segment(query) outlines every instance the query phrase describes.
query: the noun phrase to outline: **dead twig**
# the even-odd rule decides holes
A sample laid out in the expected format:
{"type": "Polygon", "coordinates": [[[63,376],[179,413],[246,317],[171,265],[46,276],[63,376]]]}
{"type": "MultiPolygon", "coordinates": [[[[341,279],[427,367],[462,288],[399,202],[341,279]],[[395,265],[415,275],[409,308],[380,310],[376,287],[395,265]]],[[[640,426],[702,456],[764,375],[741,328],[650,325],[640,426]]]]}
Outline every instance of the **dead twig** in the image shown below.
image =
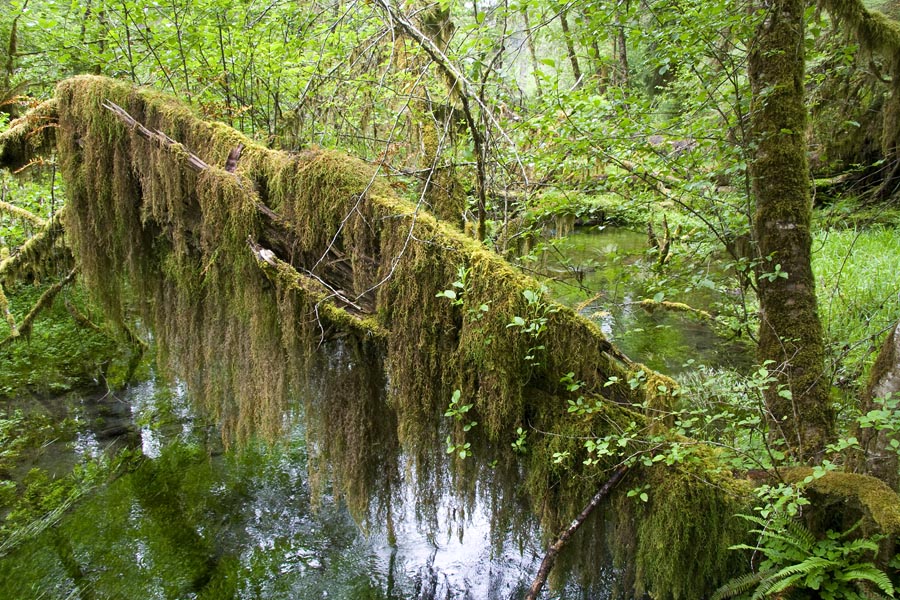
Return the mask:
{"type": "Polygon", "coordinates": [[[562,531],[554,542],[549,547],[539,567],[538,573],[525,598],[527,600],[536,600],[557,558],[560,551],[593,511],[626,474],[628,470],[627,466],[621,465],[614,471],[612,475],[592,498],[579,515],[562,531]]]}

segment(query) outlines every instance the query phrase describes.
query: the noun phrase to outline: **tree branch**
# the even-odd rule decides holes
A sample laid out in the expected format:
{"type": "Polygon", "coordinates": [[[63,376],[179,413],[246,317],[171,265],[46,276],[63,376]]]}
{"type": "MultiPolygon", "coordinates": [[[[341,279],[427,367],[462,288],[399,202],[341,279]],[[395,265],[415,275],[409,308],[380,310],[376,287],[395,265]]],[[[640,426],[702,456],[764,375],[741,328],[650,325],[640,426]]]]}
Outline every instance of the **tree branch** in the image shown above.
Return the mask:
{"type": "Polygon", "coordinates": [[[0,342],[0,347],[3,347],[13,340],[19,337],[27,337],[30,333],[35,319],[42,311],[51,306],[54,299],[63,288],[74,280],[78,269],[72,269],[66,277],[49,288],[43,293],[29,312],[18,326],[12,328],[12,333],[0,342]]]}
{"type": "Polygon", "coordinates": [[[11,122],[9,127],[0,134],[0,168],[7,168],[14,171],[29,163],[33,156],[49,153],[55,145],[51,142],[56,138],[48,134],[56,128],[57,116],[57,102],[55,98],[46,101],[29,111],[21,117],[11,122]]]}
{"type": "Polygon", "coordinates": [[[477,124],[470,106],[470,100],[474,100],[487,113],[487,108],[471,90],[469,82],[430,38],[413,25],[405,16],[391,6],[387,0],[376,0],[376,4],[382,7],[392,21],[397,25],[410,37],[419,44],[449,80],[451,91],[457,91],[465,119],[472,138],[473,150],[476,161],[476,192],[479,217],[477,236],[480,242],[484,240],[487,202],[486,193],[485,141],[481,131],[477,124]]]}
{"type": "Polygon", "coordinates": [[[11,216],[25,220],[39,227],[44,227],[47,223],[44,219],[24,209],[7,202],[0,200],[0,213],[6,213],[11,215],[11,216]]]}
{"type": "Polygon", "coordinates": [[[559,553],[564,546],[608,493],[615,487],[628,471],[628,466],[620,465],[581,512],[557,538],[549,547],[541,563],[538,573],[525,598],[527,600],[536,600],[551,570],[555,563],[559,553]]]}

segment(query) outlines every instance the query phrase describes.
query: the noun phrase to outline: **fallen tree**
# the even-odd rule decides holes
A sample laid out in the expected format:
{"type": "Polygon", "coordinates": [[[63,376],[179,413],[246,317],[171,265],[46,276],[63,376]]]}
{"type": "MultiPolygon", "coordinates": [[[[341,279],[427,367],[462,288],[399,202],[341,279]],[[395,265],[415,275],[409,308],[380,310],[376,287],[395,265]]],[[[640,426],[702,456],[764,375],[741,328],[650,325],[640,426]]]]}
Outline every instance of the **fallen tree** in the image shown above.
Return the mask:
{"type": "MultiPolygon", "coordinates": [[[[611,490],[606,506],[578,525],[587,532],[568,543],[593,572],[610,556],[626,596],[699,598],[733,574],[738,555],[723,551],[742,537],[745,525],[732,516],[747,509],[751,483],[733,475],[710,447],[671,435],[655,416],[671,409],[675,383],[622,355],[589,320],[544,298],[540,285],[473,240],[392,193],[364,163],[338,153],[314,148],[292,155],[266,149],[224,125],[206,122],[165,96],[102,78],[80,77],[60,83],[54,100],[12,138],[0,134],[0,157],[23,155],[3,148],[52,131],[69,201],[62,217],[29,250],[12,256],[0,272],[23,272],[54,257],[74,262],[109,318],[125,327],[136,322],[153,332],[162,365],[186,382],[191,397],[220,423],[228,442],[260,435],[276,440],[284,430],[293,398],[302,398],[309,442],[311,483],[321,491],[325,474],[359,520],[391,514],[405,468],[416,473],[420,516],[433,521],[441,495],[449,492],[471,502],[481,493],[492,493],[495,526],[501,529],[531,517],[519,509],[523,500],[548,532],[561,531],[626,461],[630,481],[650,488],[646,503],[631,500],[623,490],[611,490]],[[626,430],[634,433],[615,455],[590,454],[583,442],[626,430]],[[686,450],[678,461],[643,463],[636,458],[674,443],[686,450]],[[590,409],[572,413],[565,379],[576,382],[590,409]],[[524,434],[529,437],[521,455],[509,450],[524,434]],[[60,223],[72,255],[60,249],[60,223]],[[488,479],[496,483],[489,492],[475,482],[488,479]],[[460,447],[480,460],[461,460],[460,447]]],[[[29,145],[49,152],[49,143],[29,145]]]]}

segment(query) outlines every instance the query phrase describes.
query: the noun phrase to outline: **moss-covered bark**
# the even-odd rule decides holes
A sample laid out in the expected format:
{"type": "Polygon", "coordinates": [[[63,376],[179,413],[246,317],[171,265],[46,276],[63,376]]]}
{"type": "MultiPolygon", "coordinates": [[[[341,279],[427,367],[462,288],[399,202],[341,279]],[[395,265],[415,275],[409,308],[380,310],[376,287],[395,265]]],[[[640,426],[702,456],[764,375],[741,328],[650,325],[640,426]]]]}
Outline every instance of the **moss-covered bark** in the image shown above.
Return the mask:
{"type": "Polygon", "coordinates": [[[806,140],[807,118],[804,102],[804,2],[800,0],[779,0],[772,3],[758,29],[754,49],[750,54],[749,70],[752,89],[751,126],[756,149],[750,168],[756,202],[755,233],[761,259],[758,277],[760,307],[759,360],[768,362],[778,381],[767,389],[765,395],[773,426],[799,459],[808,461],[820,454],[834,431],[833,413],[828,400],[828,386],[824,376],[824,346],[821,324],[817,312],[815,286],[811,265],[811,202],[806,140]]]}
{"type": "MultiPolygon", "coordinates": [[[[871,411],[885,410],[883,402],[891,398],[895,400],[900,398],[900,323],[891,329],[882,346],[870,375],[868,384],[862,399],[860,412],[865,416],[871,411]]],[[[897,433],[890,428],[873,427],[863,428],[859,427],[855,433],[860,443],[861,453],[855,466],[858,470],[879,479],[896,491],[900,485],[900,473],[898,473],[898,452],[891,444],[898,439],[897,433]]]]}

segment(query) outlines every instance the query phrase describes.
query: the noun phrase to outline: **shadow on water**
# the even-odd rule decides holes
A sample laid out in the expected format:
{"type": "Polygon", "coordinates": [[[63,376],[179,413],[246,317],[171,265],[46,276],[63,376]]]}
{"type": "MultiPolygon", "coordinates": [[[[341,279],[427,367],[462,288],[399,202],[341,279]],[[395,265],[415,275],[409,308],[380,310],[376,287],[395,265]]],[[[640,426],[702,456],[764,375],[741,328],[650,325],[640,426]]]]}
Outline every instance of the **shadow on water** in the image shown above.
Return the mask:
{"type": "MultiPolygon", "coordinates": [[[[424,534],[416,517],[417,501],[414,485],[401,484],[403,499],[393,516],[395,541],[391,544],[383,524],[373,523],[368,534],[360,529],[340,502],[326,491],[319,502],[313,501],[307,475],[307,449],[302,429],[295,429],[285,442],[275,447],[252,444],[239,452],[223,451],[216,433],[193,415],[181,389],[165,390],[149,382],[116,395],[93,396],[70,404],[84,424],[73,439],[45,447],[39,460],[30,464],[60,474],[103,453],[130,448],[135,456],[127,470],[80,498],[55,525],[37,533],[0,558],[0,598],[173,598],[226,599],[230,598],[497,599],[521,598],[536,571],[542,551],[536,527],[523,535],[499,534],[506,543],[498,544],[488,508],[480,502],[461,519],[454,513],[461,508],[449,496],[439,504],[437,527],[424,534]]],[[[603,598],[606,592],[570,586],[554,593],[567,598],[603,598]]],[[[61,417],[59,404],[51,407],[61,417]]]]}

